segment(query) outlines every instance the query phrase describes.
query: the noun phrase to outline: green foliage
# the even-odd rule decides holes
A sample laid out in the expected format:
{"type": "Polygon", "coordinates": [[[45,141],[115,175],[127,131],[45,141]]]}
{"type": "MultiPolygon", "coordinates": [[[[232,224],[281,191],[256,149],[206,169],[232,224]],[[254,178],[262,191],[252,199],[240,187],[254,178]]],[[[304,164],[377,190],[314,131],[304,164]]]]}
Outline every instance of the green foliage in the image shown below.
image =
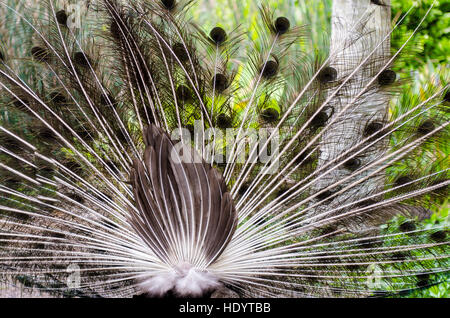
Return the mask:
{"type": "Polygon", "coordinates": [[[429,60],[436,64],[449,64],[450,60],[450,56],[448,53],[450,49],[450,2],[446,0],[423,0],[419,1],[413,0],[392,0],[392,17],[395,18],[400,15],[406,13],[412,6],[413,8],[394,34],[392,41],[392,47],[394,51],[400,47],[405,36],[411,36],[418,23],[424,16],[434,1],[436,3],[420,28],[419,33],[414,36],[412,43],[413,51],[405,64],[405,69],[413,70],[417,69],[429,60]]]}
{"type": "MultiPolygon", "coordinates": [[[[382,233],[386,235],[395,235],[385,240],[383,246],[395,246],[401,239],[406,245],[412,241],[417,243],[426,238],[421,236],[421,230],[433,228],[441,228],[448,233],[449,220],[448,216],[449,215],[448,200],[439,211],[433,214],[430,218],[419,222],[416,220],[409,220],[402,216],[396,218],[382,227],[382,233]],[[398,235],[398,230],[402,225],[408,223],[414,224],[414,230],[404,234],[398,235]]],[[[416,277],[400,277],[393,283],[401,285],[407,280],[413,280],[417,285],[418,289],[406,289],[402,292],[389,295],[390,297],[413,298],[448,298],[450,295],[450,273],[443,271],[416,277]]],[[[450,248],[445,244],[432,249],[411,251],[409,256],[418,259],[423,259],[422,264],[428,264],[430,268],[448,268],[450,260],[447,256],[450,248]]],[[[380,265],[380,270],[386,272],[402,272],[412,269],[407,262],[396,263],[380,265]]],[[[389,290],[389,286],[383,280],[380,283],[384,290],[389,290]]],[[[394,259],[401,259],[401,253],[396,253],[394,259]]]]}

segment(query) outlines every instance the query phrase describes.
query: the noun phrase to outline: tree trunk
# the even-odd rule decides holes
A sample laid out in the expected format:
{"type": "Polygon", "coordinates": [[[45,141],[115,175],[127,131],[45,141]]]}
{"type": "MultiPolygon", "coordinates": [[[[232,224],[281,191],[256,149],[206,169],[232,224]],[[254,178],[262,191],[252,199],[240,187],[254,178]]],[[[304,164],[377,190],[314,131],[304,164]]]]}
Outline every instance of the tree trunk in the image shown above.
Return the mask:
{"type": "MultiPolygon", "coordinates": [[[[328,120],[329,124],[332,119],[337,119],[322,136],[322,143],[318,163],[318,169],[354,146],[362,140],[369,124],[374,123],[385,123],[388,114],[389,94],[379,87],[376,80],[372,89],[356,100],[347,111],[338,116],[342,109],[350,103],[361,90],[380,70],[390,58],[390,43],[389,38],[384,40],[390,29],[390,0],[381,5],[369,0],[333,0],[332,29],[330,45],[330,66],[336,69],[338,84],[352,73],[355,69],[379,44],[383,42],[363,68],[359,70],[337,95],[333,98],[329,104],[333,110],[333,116],[328,120]]],[[[342,165],[335,170],[319,180],[314,187],[316,191],[324,189],[350,175],[357,169],[369,164],[384,155],[388,147],[388,142],[384,140],[376,144],[352,161],[347,165],[342,165]]],[[[322,204],[314,210],[314,214],[325,212],[348,203],[360,200],[383,190],[385,182],[384,173],[371,177],[367,180],[322,204]]],[[[370,174],[378,167],[374,167],[362,174],[358,174],[339,186],[331,189],[331,194],[370,174]]],[[[344,213],[350,209],[344,209],[336,213],[344,213]]],[[[331,88],[329,95],[335,90],[331,88]]],[[[349,157],[357,151],[353,150],[349,157]]],[[[356,224],[360,225],[359,219],[356,224]]]]}

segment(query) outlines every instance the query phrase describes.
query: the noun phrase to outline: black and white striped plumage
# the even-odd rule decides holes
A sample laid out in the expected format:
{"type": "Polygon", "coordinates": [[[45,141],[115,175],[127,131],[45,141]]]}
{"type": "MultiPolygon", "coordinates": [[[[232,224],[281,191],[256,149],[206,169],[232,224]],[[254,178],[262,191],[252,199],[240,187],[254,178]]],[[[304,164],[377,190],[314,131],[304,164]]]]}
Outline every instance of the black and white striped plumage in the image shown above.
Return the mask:
{"type": "Polygon", "coordinates": [[[412,102],[401,114],[388,114],[387,98],[398,93],[394,58],[387,45],[370,46],[371,33],[366,29],[370,16],[390,7],[367,1],[367,14],[352,26],[353,36],[328,57],[298,49],[307,32],[306,27],[296,27],[284,17],[275,18],[268,8],[262,7],[258,41],[251,44],[243,57],[238,55],[243,39],[242,29],[227,32],[219,26],[208,33],[185,18],[190,2],[100,0],[90,6],[95,16],[86,15],[82,30],[68,28],[66,12],[49,0],[45,22],[32,20],[24,11],[17,13],[34,41],[21,60],[2,51],[0,70],[3,109],[19,120],[1,119],[0,271],[27,286],[38,287],[48,292],[79,296],[162,296],[172,293],[178,296],[206,296],[224,284],[245,296],[367,296],[380,293],[393,293],[434,283],[422,278],[448,273],[448,224],[418,225],[414,219],[426,219],[431,213],[424,203],[432,197],[445,198],[448,185],[448,156],[436,155],[435,166],[424,173],[414,161],[420,151],[429,156],[433,144],[448,138],[448,114],[442,97],[448,87],[427,88],[425,100],[412,102]],[[280,148],[275,160],[267,162],[237,160],[241,152],[250,157],[269,147],[271,140],[277,138],[280,148]],[[268,141],[248,150],[241,146],[247,128],[268,129],[268,141]],[[357,114],[368,99],[385,106],[386,113],[357,114]],[[66,285],[69,265],[76,265],[81,279],[75,287],[66,285]],[[392,166],[413,164],[403,175],[385,177],[392,166]],[[35,69],[37,78],[19,77],[20,62],[35,69]],[[210,146],[218,156],[226,149],[232,152],[225,164],[206,154],[210,146]],[[237,138],[230,142],[220,133],[234,127],[237,138]],[[377,228],[399,214],[401,219],[383,231],[377,228]],[[347,62],[338,56],[357,47],[352,59],[347,62]],[[169,134],[181,126],[181,142],[169,134]],[[344,145],[345,149],[325,158],[323,154],[344,145]],[[210,133],[208,138],[197,137],[188,138],[193,132],[210,133]],[[176,160],[180,152],[190,160],[176,160]],[[383,284],[370,285],[379,278],[383,284]],[[384,270],[373,274],[376,266],[384,270]]]}

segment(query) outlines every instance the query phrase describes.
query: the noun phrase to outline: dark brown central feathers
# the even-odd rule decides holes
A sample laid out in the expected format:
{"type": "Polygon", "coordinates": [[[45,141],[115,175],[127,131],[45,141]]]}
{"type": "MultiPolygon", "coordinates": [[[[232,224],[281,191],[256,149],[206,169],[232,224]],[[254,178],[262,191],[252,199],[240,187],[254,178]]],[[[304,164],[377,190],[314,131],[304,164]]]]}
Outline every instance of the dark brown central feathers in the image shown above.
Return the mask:
{"type": "Polygon", "coordinates": [[[194,256],[190,247],[199,247],[203,256],[202,260],[211,263],[219,257],[230,240],[236,228],[237,222],[237,217],[232,198],[221,175],[201,158],[192,147],[180,144],[175,145],[168,135],[152,124],[144,132],[145,149],[143,161],[135,159],[131,176],[131,180],[135,197],[136,209],[131,214],[131,222],[136,231],[160,259],[168,261],[173,255],[178,255],[176,260],[182,262],[192,262],[194,256]]]}

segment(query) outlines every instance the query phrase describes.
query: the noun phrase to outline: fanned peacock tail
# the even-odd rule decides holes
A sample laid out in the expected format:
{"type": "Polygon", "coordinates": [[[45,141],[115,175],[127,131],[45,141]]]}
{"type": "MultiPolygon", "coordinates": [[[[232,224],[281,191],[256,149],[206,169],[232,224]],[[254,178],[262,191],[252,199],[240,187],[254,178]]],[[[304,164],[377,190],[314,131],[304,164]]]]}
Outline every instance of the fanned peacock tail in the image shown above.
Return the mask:
{"type": "Polygon", "coordinates": [[[409,44],[426,16],[398,50],[391,50],[390,40],[404,16],[390,29],[376,24],[375,16],[390,22],[390,6],[377,1],[362,1],[357,18],[349,25],[339,14],[347,3],[335,0],[329,52],[308,46],[310,30],[307,25],[294,26],[292,21],[261,5],[255,40],[248,41],[242,26],[229,31],[220,26],[206,31],[188,18],[192,1],[171,0],[151,1],[90,0],[80,28],[73,28],[67,8],[49,0],[38,14],[24,9],[16,10],[1,0],[2,10],[14,13],[22,31],[15,36],[29,39],[20,55],[10,50],[16,39],[2,39],[0,61],[1,108],[0,263],[1,274],[26,286],[68,296],[207,296],[225,285],[242,296],[281,297],[393,295],[446,280],[449,270],[448,221],[430,218],[432,205],[445,202],[448,195],[448,100],[448,73],[431,77],[420,88],[421,98],[403,89],[417,90],[407,75],[399,74],[398,62],[415,51],[409,44]]]}

